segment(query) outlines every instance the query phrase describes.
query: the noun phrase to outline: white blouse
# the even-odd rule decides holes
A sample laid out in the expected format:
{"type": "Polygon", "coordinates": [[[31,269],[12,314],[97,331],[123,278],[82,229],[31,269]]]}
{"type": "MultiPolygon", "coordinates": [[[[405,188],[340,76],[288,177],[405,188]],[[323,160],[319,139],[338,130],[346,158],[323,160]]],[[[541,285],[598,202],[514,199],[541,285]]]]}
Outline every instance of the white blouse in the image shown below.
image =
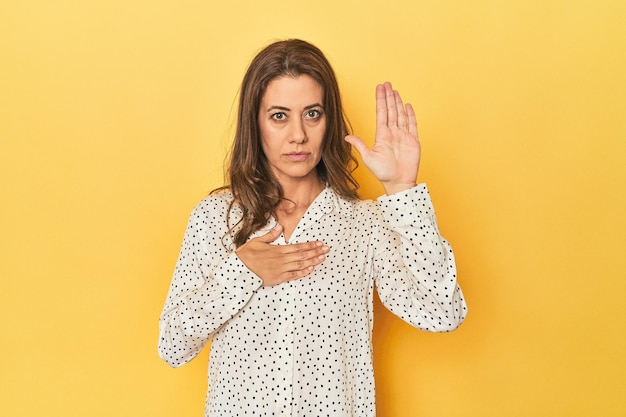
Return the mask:
{"type": "MultiPolygon", "coordinates": [[[[227,210],[231,195],[227,192],[207,197],[198,204],[191,214],[167,299],[160,320],[159,354],[170,366],[177,367],[193,359],[210,339],[211,346],[205,416],[370,417],[376,415],[372,353],[373,299],[374,284],[384,305],[409,324],[427,331],[451,331],[460,325],[466,316],[466,304],[456,280],[456,270],[451,246],[440,235],[431,201],[426,186],[421,184],[409,190],[373,201],[347,201],[328,187],[315,199],[293,233],[290,243],[320,240],[331,248],[326,258],[308,277],[274,286],[264,287],[261,279],[248,269],[237,256],[227,232],[227,210]]],[[[251,237],[262,235],[277,224],[273,218],[265,228],[251,237]]],[[[232,225],[240,216],[240,210],[230,212],[232,225]]],[[[287,244],[281,235],[274,244],[287,244]]]]}

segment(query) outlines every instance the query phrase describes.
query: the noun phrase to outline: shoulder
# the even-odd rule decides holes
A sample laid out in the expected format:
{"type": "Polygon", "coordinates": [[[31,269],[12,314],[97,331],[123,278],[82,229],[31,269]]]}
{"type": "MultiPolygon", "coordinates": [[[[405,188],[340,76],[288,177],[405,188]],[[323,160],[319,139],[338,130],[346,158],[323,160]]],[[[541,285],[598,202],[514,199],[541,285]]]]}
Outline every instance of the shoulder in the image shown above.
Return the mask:
{"type": "Polygon", "coordinates": [[[380,217],[380,209],[377,201],[366,199],[349,199],[341,196],[332,190],[335,202],[335,207],[342,216],[354,218],[360,222],[374,219],[380,217]]]}
{"type": "Polygon", "coordinates": [[[229,191],[221,191],[209,195],[200,200],[193,209],[191,215],[192,218],[206,218],[214,220],[223,218],[224,220],[231,209],[237,209],[237,207],[232,205],[233,199],[232,193],[229,191]]]}
{"type": "Polygon", "coordinates": [[[216,208],[226,207],[230,206],[231,202],[233,201],[233,197],[230,191],[226,190],[213,193],[205,197],[196,205],[195,210],[210,210],[216,208]]]}

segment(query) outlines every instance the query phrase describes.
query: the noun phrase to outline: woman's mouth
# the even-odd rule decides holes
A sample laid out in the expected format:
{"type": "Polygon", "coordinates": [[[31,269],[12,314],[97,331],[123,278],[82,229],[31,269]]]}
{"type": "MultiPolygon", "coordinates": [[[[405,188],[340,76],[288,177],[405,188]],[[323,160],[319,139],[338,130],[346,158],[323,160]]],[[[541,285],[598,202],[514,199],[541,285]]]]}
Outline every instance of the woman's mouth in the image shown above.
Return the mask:
{"type": "Polygon", "coordinates": [[[298,162],[305,161],[310,155],[310,153],[306,152],[291,152],[284,155],[291,161],[298,162]]]}

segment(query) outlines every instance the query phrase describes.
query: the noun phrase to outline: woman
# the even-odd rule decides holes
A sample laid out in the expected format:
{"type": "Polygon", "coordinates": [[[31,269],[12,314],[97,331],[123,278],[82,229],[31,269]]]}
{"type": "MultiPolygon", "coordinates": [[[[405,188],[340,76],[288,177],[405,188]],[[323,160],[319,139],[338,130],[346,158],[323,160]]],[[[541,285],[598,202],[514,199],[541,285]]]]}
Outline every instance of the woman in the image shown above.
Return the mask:
{"type": "Polygon", "coordinates": [[[375,286],[384,305],[411,325],[429,331],[452,331],[465,319],[466,307],[457,279],[451,246],[440,236],[425,184],[416,185],[420,154],[414,111],[388,83],[376,87],[377,127],[375,144],[370,150],[360,138],[349,135],[333,70],[319,48],[298,39],[271,43],[252,60],[241,87],[236,133],[228,173],[228,184],[200,202],[192,212],[160,323],[159,354],[175,368],[193,359],[211,338],[206,416],[375,416],[372,352],[373,290],[375,286]],[[356,193],[357,184],[351,174],[354,164],[350,146],[355,146],[365,164],[382,184],[387,194],[376,201],[358,201],[356,193]]]}

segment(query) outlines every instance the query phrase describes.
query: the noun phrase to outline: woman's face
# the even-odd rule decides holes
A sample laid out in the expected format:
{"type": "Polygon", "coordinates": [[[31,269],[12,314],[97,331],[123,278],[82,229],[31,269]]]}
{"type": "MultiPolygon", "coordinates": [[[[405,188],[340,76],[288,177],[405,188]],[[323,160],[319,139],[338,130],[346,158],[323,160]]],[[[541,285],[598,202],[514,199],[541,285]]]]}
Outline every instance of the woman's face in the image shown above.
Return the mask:
{"type": "Polygon", "coordinates": [[[261,100],[258,117],[262,148],[271,168],[273,173],[281,184],[304,181],[317,180],[317,172],[315,168],[321,158],[321,148],[326,129],[326,118],[323,107],[323,90],[321,85],[308,75],[301,75],[297,77],[285,76],[274,79],[269,83],[261,100]]]}

